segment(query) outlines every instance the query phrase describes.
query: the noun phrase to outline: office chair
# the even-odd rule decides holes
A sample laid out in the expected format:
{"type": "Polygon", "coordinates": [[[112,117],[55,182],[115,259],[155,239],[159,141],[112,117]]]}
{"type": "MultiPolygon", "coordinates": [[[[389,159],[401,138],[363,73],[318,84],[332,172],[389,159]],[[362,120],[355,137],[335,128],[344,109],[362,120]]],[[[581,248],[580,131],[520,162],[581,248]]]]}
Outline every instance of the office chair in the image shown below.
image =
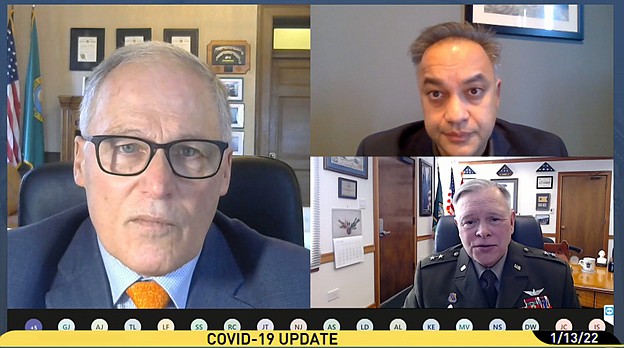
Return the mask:
{"type": "MultiPolygon", "coordinates": [[[[544,245],[541,228],[536,219],[532,216],[516,216],[514,231],[511,239],[527,246],[536,248],[543,249],[544,245]]],[[[455,216],[442,216],[439,220],[435,230],[434,248],[435,252],[440,252],[461,243],[458,230],[453,220],[455,216]]]]}
{"type": "MultiPolygon", "coordinates": [[[[241,156],[233,158],[231,179],[228,193],[220,199],[217,209],[229,217],[239,219],[262,234],[281,239],[303,246],[303,216],[299,185],[293,170],[285,162],[265,157],[241,156]]],[[[80,204],[86,202],[85,190],[74,183],[72,163],[58,162],[44,165],[28,172],[22,180],[20,191],[18,225],[22,226],[33,223],[80,204]]]]}

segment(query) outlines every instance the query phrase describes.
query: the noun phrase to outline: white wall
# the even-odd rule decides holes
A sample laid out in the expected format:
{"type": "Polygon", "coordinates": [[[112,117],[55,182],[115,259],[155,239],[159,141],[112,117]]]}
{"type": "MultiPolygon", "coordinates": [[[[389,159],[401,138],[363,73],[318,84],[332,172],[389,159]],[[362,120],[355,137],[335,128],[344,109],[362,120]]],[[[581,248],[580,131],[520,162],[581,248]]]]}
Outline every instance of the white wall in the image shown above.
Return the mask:
{"type": "MultiPolygon", "coordinates": [[[[550,225],[541,225],[543,233],[556,233],[558,186],[558,173],[576,171],[613,171],[613,160],[593,160],[589,159],[583,160],[552,161],[548,162],[557,172],[535,172],[545,161],[538,159],[534,162],[506,163],[509,168],[513,171],[513,175],[509,177],[499,177],[496,173],[505,163],[495,163],[469,164],[465,162],[476,161],[483,161],[483,158],[437,157],[436,161],[440,169],[440,177],[445,198],[449,191],[450,181],[450,168],[453,168],[455,183],[457,188],[461,181],[461,173],[467,164],[475,171],[476,175],[465,175],[466,178],[496,179],[513,178],[518,178],[518,215],[550,214],[550,225]],[[551,193],[550,211],[535,211],[535,199],[537,193],[551,193]],[[536,189],[536,176],[553,176],[553,189],[536,189]]],[[[610,208],[609,235],[613,236],[613,191],[614,177],[612,173],[610,208]]],[[[609,242],[609,258],[613,247],[612,238],[609,242]]],[[[504,160],[501,156],[498,160],[504,160]]]]}
{"type": "MultiPolygon", "coordinates": [[[[368,158],[368,180],[330,171],[324,170],[321,157],[311,157],[311,171],[312,185],[311,190],[312,208],[316,199],[314,192],[315,188],[314,179],[318,174],[319,178],[320,247],[322,254],[333,252],[331,216],[332,209],[360,209],[361,205],[362,220],[361,224],[364,246],[373,245],[374,241],[374,220],[372,164],[372,159],[368,158]],[[342,177],[357,181],[357,200],[338,198],[338,177],[342,177]]],[[[311,273],[311,306],[316,308],[323,307],[340,307],[365,308],[374,303],[374,253],[364,254],[364,262],[339,269],[335,269],[333,262],[321,265],[319,271],[311,273]],[[328,302],[327,292],[339,288],[339,298],[328,302]]]]}

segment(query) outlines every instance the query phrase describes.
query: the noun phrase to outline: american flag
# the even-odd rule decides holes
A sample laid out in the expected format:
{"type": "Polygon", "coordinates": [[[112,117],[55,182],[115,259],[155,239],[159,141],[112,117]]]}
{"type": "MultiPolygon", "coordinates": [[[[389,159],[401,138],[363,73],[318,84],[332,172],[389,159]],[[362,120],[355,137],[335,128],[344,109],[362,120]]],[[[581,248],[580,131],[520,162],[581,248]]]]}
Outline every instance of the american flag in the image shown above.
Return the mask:
{"type": "Polygon", "coordinates": [[[9,18],[7,30],[7,61],[8,63],[7,78],[7,163],[17,167],[21,162],[20,139],[20,134],[19,117],[21,109],[20,98],[20,90],[17,66],[17,58],[14,40],[12,14],[9,18]]]}
{"type": "Polygon", "coordinates": [[[452,202],[455,192],[455,188],[453,170],[451,167],[450,186],[450,191],[448,195],[449,199],[448,197],[447,204],[448,202],[447,211],[448,215],[454,215],[454,207],[452,202]]]}

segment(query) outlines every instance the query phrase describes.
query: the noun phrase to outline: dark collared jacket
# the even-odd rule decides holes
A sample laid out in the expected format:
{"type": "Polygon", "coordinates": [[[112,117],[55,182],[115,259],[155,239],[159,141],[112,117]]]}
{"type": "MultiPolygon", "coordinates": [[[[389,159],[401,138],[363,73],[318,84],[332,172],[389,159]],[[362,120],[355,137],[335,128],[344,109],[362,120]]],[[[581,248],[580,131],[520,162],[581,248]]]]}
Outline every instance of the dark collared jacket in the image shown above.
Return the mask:
{"type": "MultiPolygon", "coordinates": [[[[552,308],[580,308],[569,265],[554,255],[543,250],[527,247],[512,240],[509,246],[502,274],[496,308],[524,308],[524,300],[537,296],[547,296],[552,308]]],[[[454,308],[488,308],[487,300],[480,284],[473,262],[460,244],[440,253],[431,255],[419,262],[416,273],[413,288],[407,296],[403,308],[449,308],[449,304],[454,308]]]]}
{"type": "MultiPolygon", "coordinates": [[[[490,139],[488,152],[494,156],[548,156],[567,157],[568,153],[564,143],[557,135],[534,128],[505,121],[501,119],[497,119],[490,139]]],[[[433,156],[433,144],[425,129],[424,121],[419,121],[370,135],[362,140],[357,150],[357,156],[433,156]]]]}
{"type": "MultiPolygon", "coordinates": [[[[310,308],[309,255],[307,250],[294,244],[262,235],[235,219],[231,219],[217,211],[207,235],[192,277],[186,308],[310,308]]],[[[40,221],[8,232],[8,308],[42,309],[47,308],[113,308],[108,279],[98,247],[95,231],[88,214],[87,205],[83,204],[40,221]]]]}

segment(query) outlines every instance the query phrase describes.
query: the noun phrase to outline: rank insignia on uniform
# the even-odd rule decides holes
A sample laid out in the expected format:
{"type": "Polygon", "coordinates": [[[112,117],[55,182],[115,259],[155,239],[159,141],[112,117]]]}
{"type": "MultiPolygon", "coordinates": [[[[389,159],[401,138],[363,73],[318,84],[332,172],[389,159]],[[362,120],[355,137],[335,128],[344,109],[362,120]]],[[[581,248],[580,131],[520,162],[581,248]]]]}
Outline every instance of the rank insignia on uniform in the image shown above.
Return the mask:
{"type": "Polygon", "coordinates": [[[453,292],[451,292],[448,297],[448,301],[451,303],[456,303],[457,301],[457,294],[453,292]]]}
{"type": "Polygon", "coordinates": [[[522,266],[520,266],[520,265],[516,263],[513,267],[518,271],[521,271],[522,270],[522,266]]]}
{"type": "Polygon", "coordinates": [[[429,258],[430,260],[431,261],[435,260],[436,256],[433,255],[429,258]]]}
{"type": "Polygon", "coordinates": [[[537,289],[537,290],[533,288],[532,290],[528,290],[522,291],[526,294],[530,296],[539,296],[544,289],[545,288],[537,289]]]}
{"type": "Polygon", "coordinates": [[[438,255],[438,259],[443,259],[444,255],[443,254],[439,254],[441,255],[438,255]]]}
{"type": "Polygon", "coordinates": [[[466,271],[465,270],[467,267],[465,264],[460,267],[460,272],[466,271]]]}

